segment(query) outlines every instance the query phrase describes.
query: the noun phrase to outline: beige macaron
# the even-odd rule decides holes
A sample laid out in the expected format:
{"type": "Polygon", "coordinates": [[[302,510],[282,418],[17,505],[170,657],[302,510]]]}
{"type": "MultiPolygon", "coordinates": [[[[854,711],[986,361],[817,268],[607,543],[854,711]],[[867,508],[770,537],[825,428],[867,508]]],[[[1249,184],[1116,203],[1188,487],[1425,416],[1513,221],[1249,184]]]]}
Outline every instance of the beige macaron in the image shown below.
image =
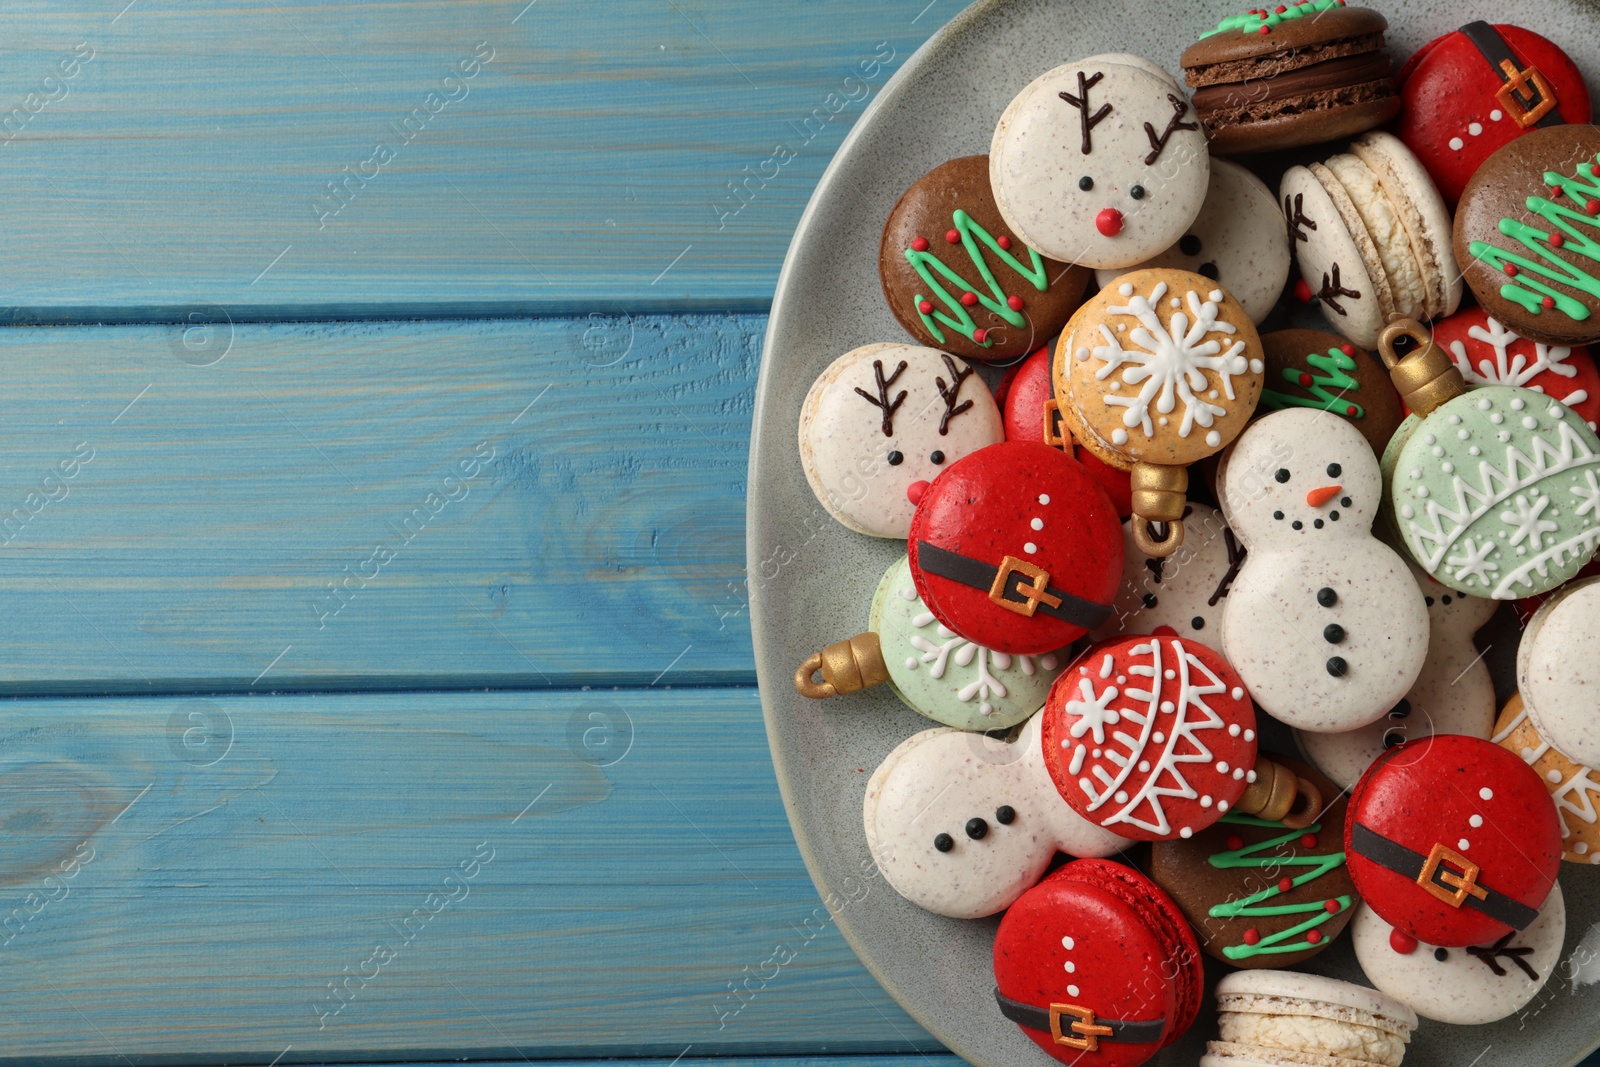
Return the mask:
{"type": "Polygon", "coordinates": [[[1209,1042],[1199,1067],[1280,1067],[1287,1064],[1400,1067],[1406,1045],[1419,1020],[1411,1007],[1379,991],[1330,978],[1293,972],[1261,969],[1237,971],[1222,978],[1215,987],[1221,1040],[1209,1042]]]}

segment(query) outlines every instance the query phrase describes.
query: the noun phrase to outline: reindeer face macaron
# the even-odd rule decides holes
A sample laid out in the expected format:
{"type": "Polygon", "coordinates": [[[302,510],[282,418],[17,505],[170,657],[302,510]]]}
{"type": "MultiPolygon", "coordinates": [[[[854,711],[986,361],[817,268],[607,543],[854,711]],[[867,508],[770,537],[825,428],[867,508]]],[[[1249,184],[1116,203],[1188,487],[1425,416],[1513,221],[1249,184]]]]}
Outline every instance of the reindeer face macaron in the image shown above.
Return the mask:
{"type": "Polygon", "coordinates": [[[1004,438],[1001,414],[989,390],[966,362],[936,350],[905,344],[871,344],[842,355],[818,377],[804,401],[799,426],[799,449],[807,480],[821,505],[846,527],[875,537],[906,538],[921,491],[950,463],[1004,438]]]}
{"type": "Polygon", "coordinates": [[[1207,144],[1189,104],[1173,82],[1148,69],[1102,56],[1060,66],[1037,78],[1012,100],[1000,119],[990,146],[990,181],[1001,215],[1022,240],[1052,259],[1098,268],[1127,267],[1150,258],[1180,240],[1198,214],[1208,192],[1210,167],[1207,144]]]}

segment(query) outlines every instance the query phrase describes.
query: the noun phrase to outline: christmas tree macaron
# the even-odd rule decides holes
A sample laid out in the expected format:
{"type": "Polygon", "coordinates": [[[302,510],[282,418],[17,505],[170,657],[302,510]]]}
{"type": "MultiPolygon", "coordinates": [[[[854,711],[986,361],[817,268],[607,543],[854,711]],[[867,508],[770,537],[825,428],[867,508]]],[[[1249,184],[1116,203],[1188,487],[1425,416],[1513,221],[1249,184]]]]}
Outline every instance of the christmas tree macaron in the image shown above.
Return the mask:
{"type": "Polygon", "coordinates": [[[989,182],[989,159],[985,154],[950,160],[918,179],[893,207],[883,231],[879,251],[879,274],[889,309],[917,342],[971,360],[1008,361],[1052,340],[1082,300],[1090,277],[1087,269],[1046,258],[1010,233],[997,208],[989,182]]]}
{"type": "Polygon", "coordinates": [[[1330,413],[1351,422],[1371,444],[1375,455],[1380,454],[1405,416],[1387,371],[1373,354],[1338,335],[1316,330],[1292,329],[1261,335],[1267,373],[1258,408],[1265,412],[1297,406],[1330,413]]]}

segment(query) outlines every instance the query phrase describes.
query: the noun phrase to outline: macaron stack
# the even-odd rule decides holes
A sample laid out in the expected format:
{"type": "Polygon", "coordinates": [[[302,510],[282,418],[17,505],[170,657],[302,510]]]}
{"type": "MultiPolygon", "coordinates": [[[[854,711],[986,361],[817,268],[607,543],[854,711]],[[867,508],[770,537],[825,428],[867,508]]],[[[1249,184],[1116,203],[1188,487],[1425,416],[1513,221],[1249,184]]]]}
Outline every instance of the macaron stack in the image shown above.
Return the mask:
{"type": "Polygon", "coordinates": [[[1600,332],[1600,140],[1582,75],[1557,45],[1517,26],[1470,23],[1395,63],[1381,13],[1337,0],[1304,0],[1225,16],[1182,54],[1180,79],[1138,55],[1091,55],[1040,73],[998,115],[987,155],[952,157],[885,204],[878,277],[889,310],[910,338],[867,337],[820,372],[798,415],[799,463],[822,509],[859,535],[903,543],[880,583],[825,650],[796,650],[796,688],[848,730],[850,694],[882,683],[936,726],[907,736],[870,775],[862,800],[864,842],[888,884],[914,905],[961,922],[996,916],[993,1012],[1062,1063],[1136,1067],[1203,1024],[1206,1067],[1397,1064],[1418,1027],[1483,1024],[1525,1011],[1556,970],[1567,925],[1561,884],[1600,862],[1600,562],[1600,375],[1589,349],[1600,332]],[[1517,693],[1496,690],[1475,637],[1504,600],[1517,603],[1525,628],[1517,652],[1517,693]],[[1356,960],[1374,989],[1318,974],[1336,954],[1356,960]],[[1200,1023],[1208,972],[1219,1015],[1200,1023]]]}

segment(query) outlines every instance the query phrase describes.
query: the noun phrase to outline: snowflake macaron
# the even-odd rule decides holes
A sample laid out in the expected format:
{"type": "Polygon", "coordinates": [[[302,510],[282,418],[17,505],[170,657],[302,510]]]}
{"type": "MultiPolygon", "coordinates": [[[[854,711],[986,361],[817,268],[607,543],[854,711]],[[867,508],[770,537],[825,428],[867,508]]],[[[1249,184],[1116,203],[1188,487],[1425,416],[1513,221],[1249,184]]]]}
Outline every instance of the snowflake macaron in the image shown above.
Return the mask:
{"type": "Polygon", "coordinates": [[[1600,419],[1600,374],[1587,346],[1551,345],[1522,338],[1480,308],[1471,306],[1433,324],[1434,342],[1445,347],[1468,385],[1498,385],[1522,387],[1541,393],[1571,408],[1593,430],[1600,419]]]}

